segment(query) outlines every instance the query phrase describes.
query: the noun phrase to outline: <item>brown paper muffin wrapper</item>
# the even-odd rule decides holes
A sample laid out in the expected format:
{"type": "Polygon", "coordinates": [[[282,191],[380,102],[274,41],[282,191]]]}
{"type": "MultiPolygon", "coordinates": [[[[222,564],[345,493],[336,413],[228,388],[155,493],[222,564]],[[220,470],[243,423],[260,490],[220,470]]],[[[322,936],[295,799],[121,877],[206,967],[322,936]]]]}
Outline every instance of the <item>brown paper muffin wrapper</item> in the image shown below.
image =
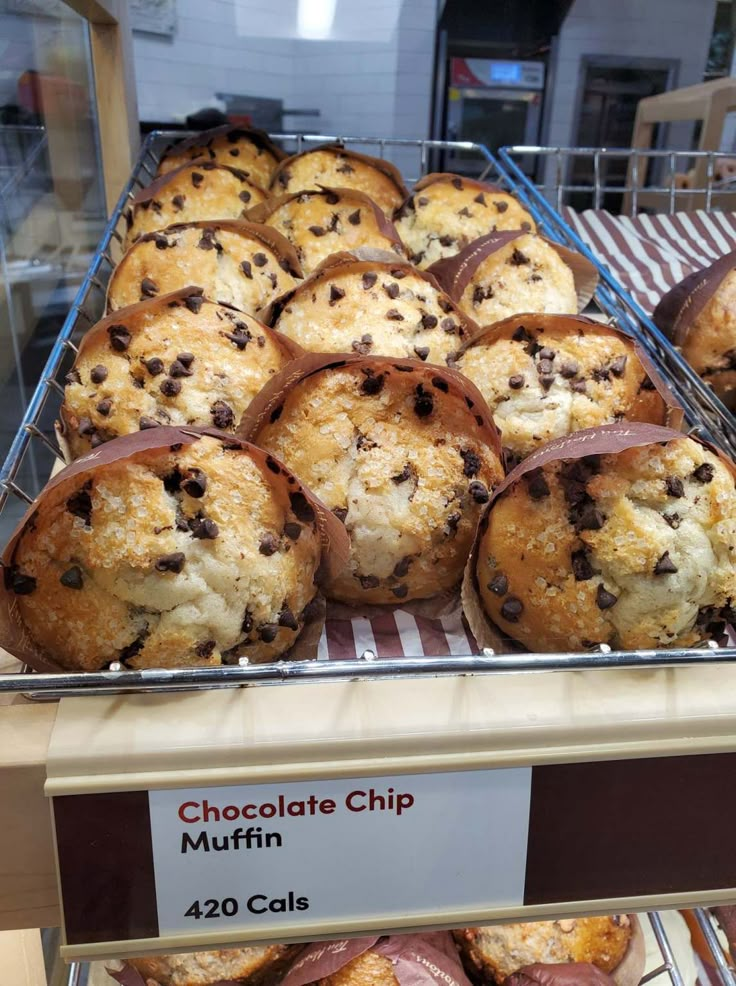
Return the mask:
{"type": "MultiPolygon", "coordinates": [[[[323,550],[317,577],[319,585],[330,583],[342,570],[349,560],[349,540],[344,526],[327,507],[298,480],[285,465],[263,450],[232,435],[209,428],[182,428],[162,426],[118,438],[99,447],[87,455],[76,460],[53,477],[30,506],[12,534],[0,557],[0,566],[5,569],[12,566],[15,549],[26,526],[43,506],[45,501],[58,486],[74,478],[145,451],[162,450],[174,444],[190,445],[207,435],[216,438],[229,445],[242,448],[256,463],[269,483],[287,486],[290,493],[301,492],[314,509],[323,550]]],[[[15,594],[6,587],[4,578],[0,584],[0,647],[39,672],[69,672],[35,644],[23,623],[15,594]]],[[[295,660],[316,657],[316,649],[324,619],[324,603],[315,615],[315,625],[309,629],[305,626],[290,651],[281,656],[295,660]],[[299,646],[304,634],[309,646],[299,646]]]]}
{"type": "Polygon", "coordinates": [[[282,981],[281,986],[308,986],[336,973],[350,962],[371,950],[391,961],[393,973],[401,986],[471,986],[462,968],[450,935],[444,931],[435,933],[349,939],[313,943],[304,949],[282,981]]]}
{"type": "Polygon", "coordinates": [[[523,460],[492,493],[488,506],[480,522],[473,548],[464,573],[462,588],[462,604],[470,627],[480,647],[493,649],[501,653],[519,652],[526,650],[521,644],[502,633],[486,614],[479,594],[476,570],[479,544],[488,526],[489,516],[495,502],[510,488],[518,483],[526,473],[555,461],[577,459],[590,455],[616,454],[627,449],[689,437],[712,450],[736,477],[736,465],[709,444],[668,427],[636,422],[621,423],[582,430],[547,443],[523,460]]]}
{"type": "Polygon", "coordinates": [[[214,128],[199,132],[185,139],[173,142],[166,147],[161,157],[162,160],[173,151],[187,150],[196,147],[204,146],[214,138],[228,134],[248,136],[254,144],[267,150],[276,157],[278,161],[283,161],[287,156],[286,152],[274,143],[268,134],[263,130],[256,128],[234,126],[230,124],[225,124],[214,128]]]}
{"type": "Polygon", "coordinates": [[[405,248],[394,225],[386,216],[377,203],[366,194],[354,188],[333,187],[322,185],[319,190],[304,190],[269,199],[252,207],[245,214],[248,221],[258,224],[266,224],[274,212],[289,202],[304,196],[326,195],[331,193],[347,199],[373,212],[378,228],[381,234],[401,248],[401,253],[405,255],[405,248]]]}
{"type": "MultiPolygon", "coordinates": [[[[166,309],[173,302],[183,301],[191,297],[202,297],[207,303],[211,300],[204,297],[202,287],[191,285],[170,293],[141,301],[117,310],[96,323],[85,333],[79,344],[73,367],[76,367],[88,348],[106,334],[109,327],[136,318],[140,315],[166,309]]],[[[243,315],[247,320],[256,322],[259,327],[282,351],[292,361],[305,353],[301,346],[289,337],[275,331],[252,316],[243,315]]],[[[64,403],[60,410],[60,419],[55,422],[56,437],[65,462],[69,464],[72,458],[68,444],[65,438],[64,403]]]]}
{"type": "MultiPolygon", "coordinates": [[[[436,261],[427,270],[435,277],[442,287],[455,301],[459,301],[464,291],[480,264],[493,254],[521,236],[538,234],[531,234],[523,230],[494,231],[473,241],[456,255],[436,261]]],[[[591,299],[596,289],[599,277],[596,267],[582,255],[560,244],[545,237],[539,237],[555,250],[561,259],[571,270],[573,275],[579,310],[582,311],[591,299]]]]}
{"type": "Polygon", "coordinates": [[[681,429],[685,411],[648,355],[639,345],[635,338],[629,333],[616,326],[604,324],[581,315],[557,314],[519,313],[482,328],[458,349],[458,358],[475,345],[491,344],[501,338],[512,335],[515,330],[533,320],[534,325],[546,329],[556,326],[569,325],[571,329],[585,333],[587,329],[599,332],[604,329],[631,343],[637,356],[653,385],[663,400],[665,413],[663,424],[670,428],[681,429]]]}
{"type": "Polygon", "coordinates": [[[356,160],[375,168],[389,178],[403,195],[407,195],[408,191],[404,183],[402,174],[396,166],[384,159],[360,153],[345,147],[338,143],[326,143],[311,147],[306,150],[282,160],[272,176],[271,183],[272,187],[279,184],[279,177],[290,165],[296,159],[317,151],[329,151],[333,150],[350,159],[356,160]]]}
{"type": "MultiPolygon", "coordinates": [[[[285,307],[294,297],[304,291],[309,292],[313,286],[328,277],[338,269],[344,272],[350,271],[356,274],[375,270],[377,264],[382,264],[393,270],[400,270],[426,281],[433,289],[446,294],[434,276],[425,271],[419,270],[407,261],[396,257],[388,252],[369,248],[363,248],[355,251],[342,251],[331,255],[321,262],[307,278],[295,288],[273,300],[270,305],[259,313],[262,319],[269,325],[274,325],[285,307]]],[[[476,336],[480,327],[458,307],[454,301],[445,295],[453,306],[453,316],[461,322],[465,336],[469,339],[476,336]]]]}
{"type": "Polygon", "coordinates": [[[708,267],[693,272],[672,288],[661,298],[653,313],[652,318],[656,325],[678,346],[683,345],[696,319],[719,288],[723,280],[736,266],[736,250],[724,255],[708,267]]]}

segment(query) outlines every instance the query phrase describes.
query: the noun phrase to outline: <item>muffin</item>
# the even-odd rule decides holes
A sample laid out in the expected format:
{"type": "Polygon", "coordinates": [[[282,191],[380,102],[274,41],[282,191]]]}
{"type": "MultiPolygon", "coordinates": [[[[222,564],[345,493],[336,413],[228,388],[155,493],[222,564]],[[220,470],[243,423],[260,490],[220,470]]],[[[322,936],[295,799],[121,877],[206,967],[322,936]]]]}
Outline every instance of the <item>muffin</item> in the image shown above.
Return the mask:
{"type": "Polygon", "coordinates": [[[573,271],[561,254],[561,248],[536,235],[519,231],[505,231],[480,237],[451,258],[439,261],[427,268],[447,292],[469,316],[481,325],[490,324],[517,313],[532,311],[543,313],[577,313],[579,304],[573,271]]]}
{"type": "Polygon", "coordinates": [[[127,246],[135,241],[141,234],[161,229],[171,224],[214,219],[241,218],[248,209],[264,200],[267,196],[260,187],[249,180],[245,172],[233,167],[220,165],[213,162],[205,161],[185,165],[167,173],[139,192],[133,199],[131,207],[125,211],[127,227],[127,246]]]}
{"type": "Polygon", "coordinates": [[[629,946],[632,934],[631,922],[627,914],[609,917],[588,917],[461,929],[453,933],[464,963],[471,974],[480,975],[483,982],[499,984],[522,967],[538,963],[558,963],[581,962],[591,963],[604,972],[610,973],[620,964],[629,946]]]}
{"type": "Polygon", "coordinates": [[[224,125],[192,136],[169,146],[164,153],[158,168],[158,174],[164,174],[196,159],[234,166],[244,171],[250,180],[264,189],[268,187],[272,175],[279,162],[286,157],[285,153],[273,143],[266,133],[261,130],[224,125]]]}
{"type": "Polygon", "coordinates": [[[368,950],[352,960],[332,974],[315,981],[320,986],[399,986],[399,982],[394,973],[394,966],[390,959],[374,950],[368,950]]]}
{"type": "Polygon", "coordinates": [[[266,386],[242,420],[239,433],[283,459],[345,524],[351,543],[349,566],[328,586],[328,595],[345,602],[379,604],[429,597],[453,588],[461,577],[483,505],[503,475],[497,432],[479,392],[455,372],[416,361],[356,356],[333,359],[309,355],[293,363],[266,386]]]}
{"type": "Polygon", "coordinates": [[[412,262],[423,269],[438,260],[455,255],[475,239],[496,230],[524,230],[536,232],[536,225],[532,217],[513,196],[490,184],[448,173],[432,173],[417,182],[412,193],[397,211],[393,218],[398,232],[411,257],[412,262]]]}
{"type": "Polygon", "coordinates": [[[310,352],[357,352],[363,354],[410,357],[442,364],[478,331],[478,326],[463,314],[431,277],[403,261],[361,260],[349,252],[332,256],[323,262],[313,274],[292,291],[278,299],[263,314],[263,319],[310,352]]]}
{"type": "Polygon", "coordinates": [[[257,947],[166,955],[155,955],[125,960],[147,980],[152,980],[155,986],[217,986],[224,981],[235,981],[252,986],[269,986],[279,982],[291,959],[299,950],[299,946],[271,945],[257,947]]]}
{"type": "MultiPolygon", "coordinates": [[[[577,651],[604,643],[618,650],[694,646],[712,637],[721,638],[726,622],[733,621],[736,598],[736,498],[733,467],[700,443],[667,428],[637,423],[585,430],[541,448],[510,474],[482,523],[476,553],[466,575],[466,591],[472,576],[485,614],[504,635],[536,651],[577,651]]],[[[473,606],[466,607],[473,625],[473,606]]],[[[483,638],[483,625],[473,629],[483,638]]]]}
{"type": "Polygon", "coordinates": [[[581,429],[624,419],[668,424],[668,407],[675,403],[655,374],[656,387],[641,360],[646,359],[630,337],[615,329],[581,316],[523,314],[513,316],[485,329],[463,345],[453,365],[476,384],[486,401],[502,434],[502,442],[514,461],[524,458],[545,442],[581,429]],[[657,387],[669,397],[667,403],[657,387]]]}
{"type": "Polygon", "coordinates": [[[656,325],[669,336],[695,371],[715,392],[731,411],[736,412],[736,251],[732,251],[707,268],[692,273],[662,297],[652,316],[656,325]]]}
{"type": "Polygon", "coordinates": [[[218,220],[177,224],[156,232],[144,234],[128,250],[113,272],[108,286],[107,307],[111,311],[194,284],[201,286],[206,297],[220,304],[228,304],[247,314],[256,314],[274,298],[295,286],[302,273],[296,255],[289,243],[272,228],[240,220],[218,220]]]}
{"type": "Polygon", "coordinates": [[[396,167],[383,159],[361,154],[337,145],[322,145],[290,157],[280,163],[272,177],[271,184],[272,194],[276,195],[332,187],[355,189],[366,194],[389,216],[397,209],[408,194],[400,173],[396,167]]]}
{"type": "Polygon", "coordinates": [[[130,668],[220,665],[244,657],[257,662],[275,659],[292,647],[308,618],[321,563],[328,576],[332,560],[324,545],[328,536],[339,555],[345,533],[285,468],[260,450],[221,433],[164,427],[119,438],[59,473],[42,492],[3,555],[4,586],[36,656],[67,670],[100,670],[115,660],[130,668]]]}
{"type": "Polygon", "coordinates": [[[248,217],[252,222],[264,223],[275,229],[293,245],[304,274],[311,274],[325,258],[337,252],[368,247],[393,253],[404,259],[404,250],[396,230],[373,200],[357,190],[338,188],[324,188],[319,191],[309,191],[297,193],[270,200],[248,211],[248,217]]]}
{"type": "Polygon", "coordinates": [[[546,964],[537,963],[523,967],[504,980],[503,986],[615,986],[615,980],[595,966],[589,963],[566,963],[546,964]]]}
{"type": "Polygon", "coordinates": [[[68,375],[61,412],[62,431],[73,458],[83,455],[107,440],[143,429],[167,424],[213,426],[232,432],[247,406],[269,378],[302,352],[294,342],[256,321],[253,317],[204,299],[201,289],[191,287],[120,309],[97,324],[83,337],[73,368],[68,375]]]}

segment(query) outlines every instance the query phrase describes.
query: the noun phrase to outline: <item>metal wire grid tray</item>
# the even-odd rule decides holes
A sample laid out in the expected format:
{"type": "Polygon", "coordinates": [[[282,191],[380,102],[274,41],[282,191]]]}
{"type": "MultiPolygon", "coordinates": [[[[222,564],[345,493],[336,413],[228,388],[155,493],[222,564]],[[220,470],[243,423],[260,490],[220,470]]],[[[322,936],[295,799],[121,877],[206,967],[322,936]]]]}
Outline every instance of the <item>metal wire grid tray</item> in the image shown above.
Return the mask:
{"type": "MultiPolygon", "coordinates": [[[[128,670],[115,663],[106,671],[64,674],[0,675],[0,693],[24,691],[34,698],[140,691],[181,690],[290,682],[502,672],[664,667],[736,661],[736,647],[718,647],[713,641],[703,648],[615,652],[605,645],[588,652],[498,655],[488,650],[477,656],[377,658],[368,650],[358,660],[322,661],[283,661],[251,666],[245,658],[235,667],[128,670]]],[[[432,141],[328,135],[275,134],[273,138],[298,152],[311,145],[337,141],[348,146],[365,146],[381,156],[401,154],[405,177],[410,183],[427,172],[433,153],[456,149],[476,156],[484,166],[482,175],[518,195],[548,237],[572,245],[595,263],[603,277],[595,299],[601,310],[636,336],[667,375],[684,408],[690,430],[736,455],[736,439],[730,414],[550,206],[512,160],[513,147],[498,161],[484,145],[467,142],[432,141]],[[412,166],[405,164],[411,154],[412,166]]],[[[71,366],[80,336],[104,314],[107,282],[120,254],[124,236],[124,211],[131,197],[154,178],[163,147],[183,134],[156,130],[147,137],[130,178],[122,192],[71,309],[54,344],[38,384],[0,472],[0,520],[7,520],[31,503],[49,474],[63,459],[54,439],[53,425],[63,394],[63,377],[71,366]]]]}
{"type": "MultiPolygon", "coordinates": [[[[668,979],[672,986],[688,986],[680,969],[665,926],[659,912],[653,911],[646,915],[649,921],[661,958],[661,963],[645,974],[639,986],[652,982],[663,985],[668,979]]],[[[717,982],[721,986],[736,986],[736,976],[733,969],[727,962],[719,943],[711,913],[703,908],[698,908],[693,911],[708,948],[717,982]]],[[[84,963],[72,962],[67,969],[66,986],[88,986],[89,966],[84,963]]]]}

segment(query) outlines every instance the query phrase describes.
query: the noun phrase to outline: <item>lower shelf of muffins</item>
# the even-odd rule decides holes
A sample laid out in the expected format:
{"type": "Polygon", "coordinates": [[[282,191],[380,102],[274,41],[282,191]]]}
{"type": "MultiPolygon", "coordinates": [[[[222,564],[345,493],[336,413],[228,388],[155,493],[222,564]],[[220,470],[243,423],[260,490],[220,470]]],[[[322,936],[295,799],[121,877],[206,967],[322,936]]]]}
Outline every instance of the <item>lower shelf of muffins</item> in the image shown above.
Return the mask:
{"type": "MultiPolygon", "coordinates": [[[[351,939],[289,946],[275,945],[214,951],[151,956],[113,963],[96,963],[90,968],[86,986],[112,986],[114,980],[124,986],[331,986],[429,986],[440,983],[450,986],[636,986],[643,980],[660,983],[679,982],[686,986],[714,981],[715,957],[709,952],[691,912],[664,911],[653,915],[620,915],[468,928],[445,932],[351,939]],[[667,968],[667,949],[673,958],[674,970],[667,968]]],[[[730,963],[728,938],[717,929],[725,961],[730,963]]]]}

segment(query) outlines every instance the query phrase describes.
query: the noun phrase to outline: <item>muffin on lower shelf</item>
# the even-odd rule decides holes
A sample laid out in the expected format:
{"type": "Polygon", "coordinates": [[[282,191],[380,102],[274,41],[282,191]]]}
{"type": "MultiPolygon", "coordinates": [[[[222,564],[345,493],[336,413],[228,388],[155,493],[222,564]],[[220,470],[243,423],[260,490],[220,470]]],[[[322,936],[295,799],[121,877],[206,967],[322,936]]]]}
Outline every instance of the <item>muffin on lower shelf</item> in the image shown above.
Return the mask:
{"type": "Polygon", "coordinates": [[[130,668],[220,665],[245,657],[255,662],[274,659],[293,646],[311,616],[310,606],[318,590],[314,580],[334,576],[347,558],[345,530],[282,465],[264,452],[222,433],[163,427],[122,437],[95,450],[58,474],[41,493],[3,554],[4,602],[17,626],[20,649],[12,652],[35,666],[53,665],[69,670],[100,670],[115,660],[130,668]]]}
{"type": "Polygon", "coordinates": [[[559,313],[575,313],[582,309],[592,295],[597,279],[595,269],[582,257],[537,235],[520,231],[502,231],[479,237],[454,256],[434,263],[427,269],[467,315],[483,326],[520,312],[559,313]]]}
{"type": "Polygon", "coordinates": [[[462,176],[446,173],[431,173],[415,184],[412,193],[397,211],[394,220],[397,230],[409,252],[412,262],[424,269],[438,260],[455,255],[478,237],[497,230],[519,230],[536,231],[536,225],[532,217],[514,197],[496,186],[462,176]]]}
{"type": "Polygon", "coordinates": [[[584,430],[539,448],[506,478],[481,525],[476,550],[465,576],[466,610],[477,639],[484,639],[487,618],[504,635],[538,652],[581,650],[603,643],[620,650],[694,646],[714,637],[719,640],[736,613],[736,496],[733,466],[698,441],[667,428],[638,422],[584,430]]]}
{"type": "Polygon", "coordinates": [[[723,256],[709,267],[692,273],[663,296],[652,315],[653,320],[681,350],[684,357],[731,411],[736,412],[736,250],[723,256]]]}
{"type": "Polygon", "coordinates": [[[284,459],[334,513],[344,521],[352,543],[349,566],[327,589],[329,596],[350,603],[393,603],[430,597],[458,585],[482,508],[503,476],[497,432],[482,398],[471,383],[452,371],[416,361],[355,356],[303,356],[271,381],[246,411],[239,433],[284,459]]]}
{"type": "Polygon", "coordinates": [[[675,400],[631,338],[610,326],[580,316],[528,313],[516,315],[481,330],[462,346],[452,365],[475,383],[487,402],[501,433],[508,463],[520,460],[549,440],[586,428],[622,420],[645,421],[657,424],[678,424],[682,414],[675,407],[675,400]]]}
{"type": "Polygon", "coordinates": [[[116,311],[89,330],[82,339],[74,365],[67,378],[60,415],[62,435],[74,459],[114,437],[161,425],[213,426],[232,432],[247,406],[265,383],[302,351],[293,341],[270,329],[248,315],[204,299],[201,288],[191,287],[116,311]]]}
{"type": "Polygon", "coordinates": [[[499,984],[523,967],[538,963],[589,963],[606,973],[610,973],[621,963],[628,949],[632,935],[631,921],[627,915],[617,915],[609,917],[588,917],[461,929],[453,933],[464,963],[470,975],[485,983],[499,984]]]}
{"type": "Polygon", "coordinates": [[[110,974],[123,986],[219,986],[224,983],[241,983],[245,986],[276,986],[301,946],[270,945],[264,946],[131,958],[127,959],[122,971],[110,974]]]}

